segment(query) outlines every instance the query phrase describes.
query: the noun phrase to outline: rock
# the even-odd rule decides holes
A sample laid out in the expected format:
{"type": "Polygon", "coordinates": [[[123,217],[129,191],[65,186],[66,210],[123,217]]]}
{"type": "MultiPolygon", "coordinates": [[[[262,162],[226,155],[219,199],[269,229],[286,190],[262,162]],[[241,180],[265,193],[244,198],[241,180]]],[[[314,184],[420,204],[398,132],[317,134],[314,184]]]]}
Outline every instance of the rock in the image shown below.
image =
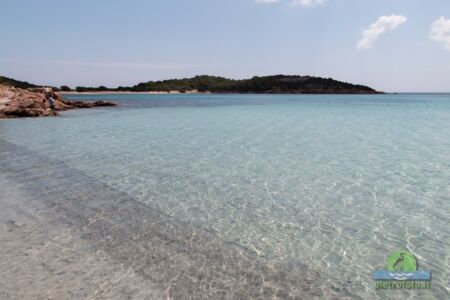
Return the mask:
{"type": "Polygon", "coordinates": [[[99,107],[116,106],[116,104],[111,102],[103,101],[88,102],[78,101],[72,101],[63,99],[61,102],[68,106],[72,108],[88,108],[99,107]]]}
{"type": "Polygon", "coordinates": [[[23,89],[2,85],[0,85],[0,118],[34,117],[49,116],[56,116],[58,111],[62,111],[70,109],[81,108],[88,108],[112,106],[116,106],[116,104],[111,102],[101,101],[92,102],[74,101],[66,100],[57,93],[53,93],[53,96],[55,104],[55,111],[48,109],[46,100],[45,99],[45,95],[41,89],[33,88],[35,89],[23,89]]]}

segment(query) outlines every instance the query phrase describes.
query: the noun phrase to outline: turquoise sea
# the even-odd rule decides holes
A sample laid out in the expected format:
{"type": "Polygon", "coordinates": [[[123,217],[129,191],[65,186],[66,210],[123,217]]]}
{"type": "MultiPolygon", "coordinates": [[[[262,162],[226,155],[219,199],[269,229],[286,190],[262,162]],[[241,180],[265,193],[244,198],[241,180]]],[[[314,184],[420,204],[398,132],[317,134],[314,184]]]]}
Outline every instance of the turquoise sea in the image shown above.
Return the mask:
{"type": "Polygon", "coordinates": [[[104,251],[113,259],[135,270],[137,275],[155,284],[156,289],[169,290],[172,296],[228,298],[379,299],[450,299],[450,94],[390,94],[382,95],[71,95],[72,100],[115,100],[121,107],[67,111],[57,118],[0,120],[0,172],[38,201],[47,201],[48,207],[58,207],[54,215],[61,214],[64,226],[79,226],[90,212],[100,213],[112,203],[121,211],[119,198],[142,207],[122,218],[104,217],[105,226],[89,229],[91,235],[81,236],[91,245],[82,251],[104,251]],[[432,271],[431,290],[376,291],[372,271],[384,268],[387,256],[396,249],[410,250],[419,262],[419,269],[432,271]],[[154,265],[162,261],[165,268],[154,269],[154,265]]]}

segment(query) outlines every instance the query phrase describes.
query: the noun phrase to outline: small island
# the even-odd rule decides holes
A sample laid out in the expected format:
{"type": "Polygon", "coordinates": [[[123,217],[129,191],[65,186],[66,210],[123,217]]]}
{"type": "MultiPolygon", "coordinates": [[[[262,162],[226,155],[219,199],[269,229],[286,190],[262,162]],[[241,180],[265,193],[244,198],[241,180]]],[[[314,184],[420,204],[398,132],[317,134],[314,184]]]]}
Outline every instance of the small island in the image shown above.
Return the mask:
{"type": "Polygon", "coordinates": [[[61,91],[66,92],[104,92],[150,92],[159,93],[163,92],[170,93],[226,93],[249,94],[379,94],[381,93],[367,86],[338,81],[331,78],[325,78],[308,76],[288,75],[279,75],[259,77],[256,76],[250,79],[244,79],[238,80],[215,76],[203,75],[190,78],[143,82],[131,87],[108,88],[104,86],[96,87],[77,87],[73,90],[66,86],[61,86],[61,91]]]}
{"type": "Polygon", "coordinates": [[[74,90],[67,86],[53,87],[54,94],[53,98],[55,103],[53,111],[45,105],[45,95],[39,86],[26,82],[0,76],[0,118],[55,116],[61,111],[78,108],[88,108],[108,106],[116,106],[113,102],[99,101],[94,102],[72,101],[63,98],[64,93],[184,93],[249,94],[378,94],[382,93],[367,86],[338,81],[331,78],[291,75],[277,75],[238,80],[215,76],[202,75],[190,78],[143,82],[131,87],[108,88],[104,86],[96,87],[76,87],[74,90]]]}

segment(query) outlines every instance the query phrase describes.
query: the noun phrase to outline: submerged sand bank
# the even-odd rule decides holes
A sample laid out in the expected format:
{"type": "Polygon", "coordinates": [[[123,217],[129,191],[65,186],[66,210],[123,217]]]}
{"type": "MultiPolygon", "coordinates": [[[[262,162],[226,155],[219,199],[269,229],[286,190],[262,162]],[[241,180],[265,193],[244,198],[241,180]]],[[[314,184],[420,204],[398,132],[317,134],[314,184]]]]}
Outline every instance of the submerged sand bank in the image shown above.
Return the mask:
{"type": "MultiPolygon", "coordinates": [[[[211,231],[205,230],[173,218],[156,209],[138,202],[128,195],[56,160],[51,160],[32,151],[5,141],[1,141],[0,154],[0,185],[7,188],[0,195],[1,210],[0,215],[0,247],[1,263],[0,298],[5,299],[129,299],[209,299],[300,298],[317,299],[324,298],[324,292],[320,287],[325,279],[317,272],[298,262],[277,262],[260,256],[250,249],[224,240],[211,231]]],[[[350,296],[347,292],[333,290],[331,285],[325,296],[350,296]]]]}
{"type": "Polygon", "coordinates": [[[0,299],[124,299],[132,295],[139,295],[143,299],[162,299],[166,296],[150,283],[143,280],[134,273],[132,269],[116,263],[102,250],[85,251],[90,247],[81,237],[77,229],[61,225],[57,220],[41,202],[34,200],[22,192],[15,182],[0,173],[0,182],[3,190],[0,196],[0,204],[2,208],[0,212],[0,267],[2,271],[0,275],[0,299]]]}

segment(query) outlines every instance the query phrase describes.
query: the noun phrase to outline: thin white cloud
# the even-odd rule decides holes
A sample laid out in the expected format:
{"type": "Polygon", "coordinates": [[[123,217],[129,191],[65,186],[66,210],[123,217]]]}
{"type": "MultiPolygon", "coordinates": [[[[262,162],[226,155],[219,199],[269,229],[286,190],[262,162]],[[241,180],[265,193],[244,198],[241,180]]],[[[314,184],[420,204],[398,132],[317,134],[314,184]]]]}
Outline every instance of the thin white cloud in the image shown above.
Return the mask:
{"type": "Polygon", "coordinates": [[[450,51],[450,19],[446,19],[443,17],[441,17],[438,19],[432,24],[431,29],[430,38],[435,41],[442,44],[446,50],[450,51]]]}
{"type": "Polygon", "coordinates": [[[324,4],[325,2],[325,0],[293,0],[292,4],[294,5],[298,5],[306,7],[310,7],[316,5],[324,4]]]}
{"type": "MultiPolygon", "coordinates": [[[[295,6],[299,6],[310,7],[315,5],[324,4],[326,0],[290,0],[292,5],[295,6]]],[[[255,0],[256,3],[261,4],[272,4],[284,1],[282,0],[255,0]]]]}
{"type": "Polygon", "coordinates": [[[394,14],[390,16],[382,16],[374,23],[370,25],[364,30],[362,34],[362,38],[357,42],[356,48],[360,50],[372,48],[377,39],[384,33],[393,30],[399,26],[407,21],[407,17],[400,15],[396,15],[394,14]]]}
{"type": "Polygon", "coordinates": [[[255,0],[255,2],[260,4],[273,3],[279,2],[279,0],[255,0]]]}

